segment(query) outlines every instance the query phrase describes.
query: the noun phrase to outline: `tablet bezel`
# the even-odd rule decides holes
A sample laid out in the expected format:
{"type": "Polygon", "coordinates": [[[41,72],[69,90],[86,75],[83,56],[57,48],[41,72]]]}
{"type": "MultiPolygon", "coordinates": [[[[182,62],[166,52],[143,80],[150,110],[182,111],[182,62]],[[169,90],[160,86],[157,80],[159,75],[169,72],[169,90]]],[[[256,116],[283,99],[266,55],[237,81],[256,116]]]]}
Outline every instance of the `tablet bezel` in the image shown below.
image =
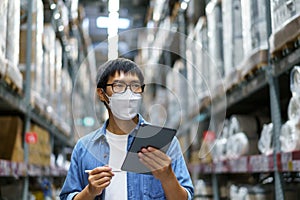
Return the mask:
{"type": "Polygon", "coordinates": [[[177,130],[165,127],[156,126],[156,125],[147,124],[143,123],[139,127],[135,134],[132,142],[127,153],[123,163],[120,170],[131,172],[147,174],[151,174],[150,170],[143,164],[139,161],[138,154],[142,147],[147,147],[151,146],[160,150],[165,153],[166,153],[172,141],[176,134],[177,130]],[[148,132],[151,131],[151,133],[148,132]]]}

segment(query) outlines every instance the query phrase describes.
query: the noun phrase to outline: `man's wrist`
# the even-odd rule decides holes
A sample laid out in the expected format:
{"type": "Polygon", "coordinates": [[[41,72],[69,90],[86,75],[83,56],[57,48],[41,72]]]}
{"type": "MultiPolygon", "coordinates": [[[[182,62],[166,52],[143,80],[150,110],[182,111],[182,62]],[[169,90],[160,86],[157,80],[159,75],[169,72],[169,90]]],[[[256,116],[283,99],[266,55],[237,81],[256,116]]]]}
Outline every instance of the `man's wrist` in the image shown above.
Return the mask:
{"type": "Polygon", "coordinates": [[[90,198],[94,199],[96,196],[101,194],[102,192],[102,191],[98,194],[93,194],[93,191],[92,193],[89,185],[87,185],[84,190],[85,192],[85,196],[86,194],[88,198],[90,198]]]}
{"type": "Polygon", "coordinates": [[[160,180],[160,181],[162,184],[167,183],[171,181],[171,183],[174,179],[177,180],[177,179],[173,171],[172,169],[172,171],[163,176],[160,180]]]}

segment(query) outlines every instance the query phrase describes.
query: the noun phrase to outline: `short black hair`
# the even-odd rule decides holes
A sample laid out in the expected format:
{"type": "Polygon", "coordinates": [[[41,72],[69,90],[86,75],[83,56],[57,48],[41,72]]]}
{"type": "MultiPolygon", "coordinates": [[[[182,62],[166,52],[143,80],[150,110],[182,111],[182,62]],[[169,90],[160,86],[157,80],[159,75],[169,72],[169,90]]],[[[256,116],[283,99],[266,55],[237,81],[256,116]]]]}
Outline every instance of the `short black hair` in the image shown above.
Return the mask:
{"type": "Polygon", "coordinates": [[[124,58],[116,58],[118,59],[110,60],[101,65],[98,70],[96,80],[97,84],[97,88],[101,88],[105,89],[107,82],[110,76],[113,76],[116,72],[120,73],[121,71],[125,73],[129,73],[132,74],[137,75],[142,85],[143,83],[144,85],[144,77],[141,70],[140,69],[136,63],[128,59],[124,58]]]}

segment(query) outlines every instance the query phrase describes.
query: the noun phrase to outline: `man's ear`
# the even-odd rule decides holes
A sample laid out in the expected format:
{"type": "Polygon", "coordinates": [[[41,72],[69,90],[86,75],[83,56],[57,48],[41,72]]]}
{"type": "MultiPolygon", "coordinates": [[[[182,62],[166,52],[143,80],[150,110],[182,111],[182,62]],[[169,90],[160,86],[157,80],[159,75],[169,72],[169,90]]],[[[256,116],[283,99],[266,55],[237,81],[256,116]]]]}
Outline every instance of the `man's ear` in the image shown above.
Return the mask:
{"type": "Polygon", "coordinates": [[[97,88],[97,94],[100,100],[106,102],[106,100],[104,92],[102,88],[97,88]]]}

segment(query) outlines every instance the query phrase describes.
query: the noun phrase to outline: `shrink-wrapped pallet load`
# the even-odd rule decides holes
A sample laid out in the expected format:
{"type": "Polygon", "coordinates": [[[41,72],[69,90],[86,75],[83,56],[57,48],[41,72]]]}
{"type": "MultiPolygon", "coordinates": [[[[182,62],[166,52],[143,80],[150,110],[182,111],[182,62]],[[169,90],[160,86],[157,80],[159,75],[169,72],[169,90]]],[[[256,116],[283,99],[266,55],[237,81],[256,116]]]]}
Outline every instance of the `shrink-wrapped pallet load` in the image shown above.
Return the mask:
{"type": "Polygon", "coordinates": [[[8,0],[1,0],[0,3],[0,19],[1,17],[0,26],[0,76],[4,76],[6,72],[6,70],[7,62],[5,57],[6,51],[6,38],[7,20],[7,14],[8,4],[8,0]]]}
{"type": "Polygon", "coordinates": [[[242,23],[241,0],[222,0],[222,13],[223,17],[222,18],[224,26],[223,27],[223,45],[224,49],[223,51],[226,87],[230,87],[233,84],[238,82],[239,75],[237,71],[237,67],[242,62],[244,54],[243,49],[242,23]]]}
{"type": "Polygon", "coordinates": [[[268,30],[266,10],[267,9],[265,1],[255,0],[241,0],[242,16],[243,41],[244,58],[242,62],[239,66],[240,74],[242,80],[262,67],[268,65],[268,30]]]}
{"type": "Polygon", "coordinates": [[[294,44],[300,39],[300,0],[271,0],[271,15],[272,29],[272,33],[269,39],[270,41],[270,50],[272,57],[281,56],[287,51],[294,48],[294,44]]]}
{"type": "Polygon", "coordinates": [[[209,69],[210,65],[209,66],[208,45],[207,24],[207,19],[204,15],[198,20],[197,27],[196,25],[197,32],[195,36],[195,38],[197,42],[196,48],[196,52],[197,52],[195,56],[196,60],[196,66],[198,73],[196,74],[200,73],[200,77],[197,78],[197,85],[199,85],[200,86],[196,89],[198,94],[199,94],[202,99],[208,96],[210,92],[209,90],[212,89],[209,84],[210,82],[210,73],[209,69]]]}
{"type": "MultiPolygon", "coordinates": [[[[27,47],[27,32],[28,28],[27,21],[21,21],[20,28],[20,40],[19,47],[20,45],[19,60],[19,68],[23,76],[24,81],[25,80],[26,64],[26,59],[27,59],[26,55],[28,50],[31,49],[31,58],[30,56],[31,62],[31,87],[34,91],[35,89],[43,84],[36,82],[40,72],[43,66],[43,55],[42,36],[43,32],[44,14],[44,8],[42,0],[33,0],[32,5],[32,20],[31,31],[32,29],[31,38],[31,45],[27,47]]],[[[26,15],[27,7],[27,1],[21,1],[21,15],[26,15]]],[[[42,88],[45,89],[46,87],[42,88]]]]}
{"type": "Polygon", "coordinates": [[[208,36],[208,50],[209,56],[211,60],[209,67],[209,72],[210,80],[209,84],[213,90],[211,91],[213,96],[217,95],[217,90],[216,92],[215,88],[220,85],[217,84],[221,84],[219,80],[224,77],[223,54],[223,35],[222,12],[222,5],[221,1],[213,0],[215,1],[211,1],[207,4],[206,11],[207,18],[208,36]]]}
{"type": "Polygon", "coordinates": [[[290,74],[290,88],[292,95],[289,102],[287,116],[288,114],[288,120],[282,125],[281,129],[280,138],[281,150],[284,152],[289,152],[293,151],[300,150],[300,68],[299,66],[295,66],[292,70],[290,74]]]}
{"type": "Polygon", "coordinates": [[[7,15],[8,13],[7,22],[7,27],[6,48],[6,52],[7,66],[6,75],[13,83],[17,88],[17,89],[21,91],[23,87],[23,78],[21,73],[18,67],[19,59],[19,52],[20,46],[19,48],[20,30],[20,0],[16,0],[12,1],[8,1],[8,10],[7,15]]]}

